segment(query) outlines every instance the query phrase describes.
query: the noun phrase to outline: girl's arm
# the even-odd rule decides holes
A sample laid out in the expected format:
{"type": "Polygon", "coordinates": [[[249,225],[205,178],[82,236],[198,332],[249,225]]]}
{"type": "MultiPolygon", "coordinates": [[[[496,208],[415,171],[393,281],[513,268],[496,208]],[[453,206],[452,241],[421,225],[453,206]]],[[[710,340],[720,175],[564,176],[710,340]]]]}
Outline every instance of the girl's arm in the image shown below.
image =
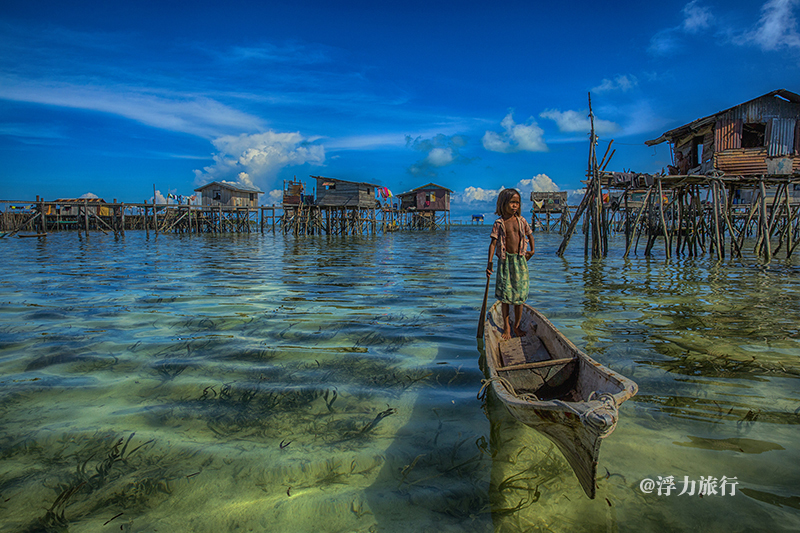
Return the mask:
{"type": "Polygon", "coordinates": [[[489,248],[488,265],[486,272],[487,278],[490,277],[493,271],[493,260],[497,239],[493,237],[490,244],[489,248]]]}
{"type": "Polygon", "coordinates": [[[527,239],[529,242],[530,247],[530,251],[526,253],[526,260],[529,260],[533,256],[535,252],[534,239],[533,232],[526,220],[525,223],[525,227],[527,234],[527,239]]]}

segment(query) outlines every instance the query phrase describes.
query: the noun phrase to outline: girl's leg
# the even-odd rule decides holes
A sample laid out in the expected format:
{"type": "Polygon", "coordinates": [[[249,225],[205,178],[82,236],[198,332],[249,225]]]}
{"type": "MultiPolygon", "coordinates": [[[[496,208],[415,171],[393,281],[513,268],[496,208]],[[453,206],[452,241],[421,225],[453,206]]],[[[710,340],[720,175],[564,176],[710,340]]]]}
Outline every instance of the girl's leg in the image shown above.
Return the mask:
{"type": "Polygon", "coordinates": [[[514,304],[514,332],[516,336],[521,337],[526,335],[526,331],[522,330],[521,327],[522,304],[514,304]]]}
{"type": "Polygon", "coordinates": [[[509,320],[509,303],[502,303],[501,307],[503,322],[503,328],[502,339],[507,340],[511,338],[511,328],[509,320]]]}

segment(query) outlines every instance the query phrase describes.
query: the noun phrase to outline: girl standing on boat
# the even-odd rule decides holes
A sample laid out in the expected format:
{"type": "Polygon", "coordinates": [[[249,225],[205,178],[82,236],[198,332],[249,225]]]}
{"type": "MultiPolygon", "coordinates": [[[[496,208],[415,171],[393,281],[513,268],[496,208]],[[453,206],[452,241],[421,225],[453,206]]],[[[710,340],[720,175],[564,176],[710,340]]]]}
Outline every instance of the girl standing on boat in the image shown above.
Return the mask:
{"type": "Polygon", "coordinates": [[[504,189],[498,195],[495,213],[501,217],[495,221],[491,233],[491,242],[489,248],[489,259],[486,271],[487,279],[493,272],[493,256],[498,255],[498,274],[496,280],[495,296],[502,303],[503,329],[502,338],[507,340],[513,336],[509,318],[510,305],[514,305],[514,320],[513,333],[517,336],[523,336],[527,333],[520,326],[522,304],[527,300],[529,289],[529,272],[527,262],[534,253],[534,242],[531,228],[521,213],[521,198],[517,189],[504,189]]]}

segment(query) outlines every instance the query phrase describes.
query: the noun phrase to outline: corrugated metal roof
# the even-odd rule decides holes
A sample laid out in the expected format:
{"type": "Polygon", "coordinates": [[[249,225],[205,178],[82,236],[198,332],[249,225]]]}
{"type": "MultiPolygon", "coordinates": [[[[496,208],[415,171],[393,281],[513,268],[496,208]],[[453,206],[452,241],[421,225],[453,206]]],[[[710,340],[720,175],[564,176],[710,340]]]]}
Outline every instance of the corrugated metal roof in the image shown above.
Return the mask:
{"type": "Polygon", "coordinates": [[[646,145],[651,146],[685,136],[691,132],[696,131],[709,124],[721,118],[725,118],[733,120],[739,119],[745,122],[764,122],[766,118],[787,117],[800,118],[800,95],[783,89],[779,89],[732,107],[694,121],[664,133],[656,139],[645,141],[646,145]]]}
{"type": "Polygon", "coordinates": [[[453,193],[453,191],[445,187],[432,183],[428,183],[428,184],[418,187],[406,192],[398,194],[397,197],[413,194],[423,190],[433,190],[433,189],[446,191],[449,193],[453,193]]]}
{"type": "Polygon", "coordinates": [[[243,184],[224,181],[212,181],[193,190],[199,192],[203,191],[203,190],[215,185],[242,192],[250,192],[263,194],[264,192],[252,186],[243,184]]]}
{"type": "Polygon", "coordinates": [[[322,180],[332,182],[346,183],[366,186],[376,188],[382,186],[374,184],[365,182],[359,182],[344,180],[336,178],[332,178],[319,176],[313,176],[309,176],[318,180],[322,180]]]}

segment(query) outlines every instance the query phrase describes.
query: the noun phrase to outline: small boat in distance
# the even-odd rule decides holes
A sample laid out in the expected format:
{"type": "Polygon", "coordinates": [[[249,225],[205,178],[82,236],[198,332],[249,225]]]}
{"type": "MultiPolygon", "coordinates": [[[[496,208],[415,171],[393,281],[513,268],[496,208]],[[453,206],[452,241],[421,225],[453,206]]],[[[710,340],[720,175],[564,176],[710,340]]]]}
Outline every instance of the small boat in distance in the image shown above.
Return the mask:
{"type": "Polygon", "coordinates": [[[517,420],[542,433],[556,445],[570,464],[587,496],[593,500],[596,493],[595,479],[601,441],[612,432],[618,422],[618,406],[638,392],[637,384],[591,359],[570,341],[542,313],[523,303],[521,326],[528,334],[503,341],[501,304],[497,301],[485,315],[484,336],[489,379],[484,380],[484,387],[489,386],[517,420]]]}

